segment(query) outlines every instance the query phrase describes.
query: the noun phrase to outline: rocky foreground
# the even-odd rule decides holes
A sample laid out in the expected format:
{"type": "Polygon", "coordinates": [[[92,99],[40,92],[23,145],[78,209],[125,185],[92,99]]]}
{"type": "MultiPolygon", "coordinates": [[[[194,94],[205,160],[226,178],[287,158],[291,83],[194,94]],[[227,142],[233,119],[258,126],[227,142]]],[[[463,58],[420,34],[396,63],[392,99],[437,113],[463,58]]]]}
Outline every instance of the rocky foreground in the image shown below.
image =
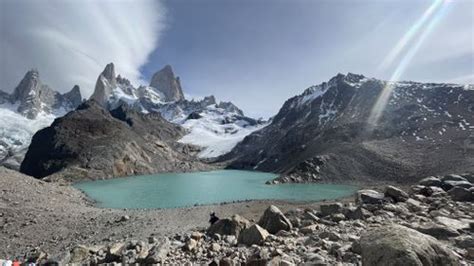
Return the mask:
{"type": "MultiPolygon", "coordinates": [[[[206,229],[165,237],[152,235],[143,239],[111,242],[91,246],[87,245],[78,245],[54,258],[49,257],[46,251],[37,249],[26,254],[25,260],[42,263],[48,262],[95,264],[111,263],[170,264],[249,265],[293,265],[297,264],[324,265],[472,265],[474,261],[474,198],[473,175],[449,175],[441,177],[430,177],[423,179],[407,191],[388,185],[383,193],[372,190],[361,190],[357,192],[354,202],[321,204],[319,208],[293,209],[283,213],[278,207],[270,205],[256,222],[252,222],[238,214],[220,220],[206,229]]],[[[131,217],[123,216],[122,219],[125,223],[131,217]]]]}

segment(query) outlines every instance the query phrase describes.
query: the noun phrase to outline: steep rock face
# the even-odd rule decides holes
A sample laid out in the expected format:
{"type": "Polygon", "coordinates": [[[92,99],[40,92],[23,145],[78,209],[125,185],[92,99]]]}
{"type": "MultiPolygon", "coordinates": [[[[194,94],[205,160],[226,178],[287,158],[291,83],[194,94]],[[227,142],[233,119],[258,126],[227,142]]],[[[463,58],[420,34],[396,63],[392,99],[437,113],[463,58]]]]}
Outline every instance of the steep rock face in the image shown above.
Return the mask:
{"type": "Polygon", "coordinates": [[[413,176],[454,171],[471,171],[474,164],[473,128],[474,122],[474,85],[428,84],[412,82],[387,82],[353,74],[339,74],[328,82],[308,88],[302,94],[287,100],[270,125],[249,135],[221,160],[230,160],[232,168],[251,169],[277,172],[282,174],[278,182],[312,182],[321,180],[374,179],[389,179],[406,180],[413,176]],[[388,88],[393,89],[376,125],[370,121],[372,109],[382,91],[388,88]]]}
{"type": "Polygon", "coordinates": [[[21,167],[20,172],[40,178],[50,175],[55,174],[52,178],[61,178],[71,181],[83,179],[93,179],[160,172],[197,170],[209,168],[204,164],[200,163],[191,156],[192,147],[180,144],[175,141],[184,134],[184,130],[177,125],[172,124],[163,119],[158,113],[150,114],[141,114],[123,105],[109,112],[98,103],[93,100],[89,100],[65,116],[55,120],[51,126],[39,131],[35,134],[21,167]]]}
{"type": "Polygon", "coordinates": [[[112,93],[114,89],[117,85],[114,63],[109,63],[104,70],[99,76],[96,82],[95,90],[91,96],[90,99],[94,100],[102,106],[106,108],[108,101],[109,97],[112,93]]]}
{"type": "Polygon", "coordinates": [[[141,113],[161,113],[166,120],[181,125],[187,130],[187,134],[181,138],[180,142],[199,146],[203,149],[198,156],[205,158],[216,157],[230,151],[233,147],[247,135],[256,130],[263,127],[265,123],[246,116],[237,106],[230,102],[217,102],[214,96],[207,96],[200,100],[188,100],[184,98],[181,87],[170,66],[165,67],[154,75],[150,86],[141,86],[136,88],[126,79],[119,75],[115,77],[115,69],[111,62],[97,80],[96,89],[91,98],[95,100],[108,110],[112,110],[123,104],[141,113]]]}
{"type": "Polygon", "coordinates": [[[37,70],[32,70],[27,72],[19,84],[11,94],[0,91],[0,164],[9,168],[18,169],[33,135],[36,131],[51,124],[55,117],[61,116],[77,107],[82,101],[82,97],[78,86],[75,86],[69,93],[61,94],[51,89],[46,85],[42,84],[37,70]]]}
{"type": "Polygon", "coordinates": [[[35,119],[40,112],[51,113],[58,109],[73,109],[83,100],[78,86],[73,88],[71,91],[65,94],[61,94],[53,90],[46,85],[42,84],[37,70],[31,70],[26,73],[24,77],[11,95],[10,100],[11,104],[18,104],[17,112],[30,119],[35,119]]]}
{"type": "Polygon", "coordinates": [[[165,98],[164,101],[177,101],[184,100],[184,95],[181,86],[180,81],[178,76],[176,78],[170,65],[166,65],[164,68],[154,74],[151,80],[150,86],[155,88],[164,94],[165,98]]]}

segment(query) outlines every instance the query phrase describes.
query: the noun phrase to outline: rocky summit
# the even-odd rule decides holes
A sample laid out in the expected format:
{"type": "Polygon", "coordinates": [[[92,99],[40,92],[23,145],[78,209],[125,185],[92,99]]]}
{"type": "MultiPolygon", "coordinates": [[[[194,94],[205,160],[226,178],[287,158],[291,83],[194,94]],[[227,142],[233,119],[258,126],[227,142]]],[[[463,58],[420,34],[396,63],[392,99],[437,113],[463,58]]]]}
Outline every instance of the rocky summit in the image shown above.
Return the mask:
{"type": "Polygon", "coordinates": [[[181,86],[180,82],[179,77],[175,77],[174,73],[170,65],[166,65],[164,68],[154,74],[151,79],[150,86],[155,88],[165,95],[165,101],[180,101],[185,99],[181,86]]]}
{"type": "Polygon", "coordinates": [[[55,174],[53,178],[59,178],[68,181],[76,181],[82,179],[94,179],[150,173],[173,171],[186,171],[208,169],[209,167],[195,159],[192,154],[200,150],[190,145],[175,142],[186,133],[184,129],[163,119],[159,113],[144,114],[131,109],[126,105],[121,105],[115,109],[110,111],[104,108],[94,100],[90,100],[80,105],[75,111],[55,120],[52,125],[39,131],[34,135],[30,146],[20,169],[23,173],[40,178],[55,174]]]}
{"type": "Polygon", "coordinates": [[[231,168],[248,169],[276,172],[282,175],[273,182],[304,182],[366,180],[395,180],[403,182],[413,182],[419,176],[457,172],[472,171],[474,166],[474,85],[465,85],[383,81],[350,73],[346,75],[340,74],[317,86],[310,87],[301,94],[286,101],[269,125],[249,135],[221,160],[229,162],[231,168]]]}
{"type": "MultiPolygon", "coordinates": [[[[469,181],[473,175],[449,175],[438,178],[440,182],[435,186],[425,186],[426,178],[419,183],[405,189],[392,186],[376,190],[365,189],[358,192],[353,201],[345,201],[320,204],[317,208],[293,209],[283,212],[276,205],[271,205],[259,216],[258,222],[236,215],[221,219],[207,229],[198,229],[167,236],[151,234],[148,238],[133,238],[111,241],[112,236],[91,245],[84,241],[54,255],[39,246],[24,254],[21,260],[38,263],[58,263],[99,264],[120,263],[124,264],[199,265],[440,265],[472,265],[474,261],[474,186],[469,181]],[[458,188],[465,189],[470,196],[461,200],[456,197],[454,191],[458,188]],[[444,185],[454,178],[464,181],[463,185],[458,184],[450,188],[444,185]]],[[[111,224],[111,228],[133,223],[130,216],[126,215],[111,224]]]]}
{"type": "Polygon", "coordinates": [[[114,63],[109,63],[99,76],[96,83],[95,90],[91,98],[108,110],[112,110],[121,105],[126,105],[138,112],[145,113],[160,113],[166,120],[183,126],[188,131],[179,142],[200,146],[203,150],[198,155],[202,158],[208,158],[220,156],[228,152],[248,134],[267,125],[264,121],[258,120],[245,116],[242,110],[231,102],[217,102],[213,95],[205,97],[199,100],[191,100],[185,99],[179,80],[175,75],[169,64],[153,75],[149,86],[134,87],[128,79],[116,74],[114,63]]]}
{"type": "Polygon", "coordinates": [[[82,102],[82,98],[79,86],[74,86],[69,92],[62,94],[52,89],[48,86],[42,83],[38,70],[30,70],[25,75],[18,85],[11,94],[0,91],[0,164],[13,169],[18,169],[30,142],[31,138],[36,131],[49,125],[57,117],[61,116],[74,109],[82,102]]]}

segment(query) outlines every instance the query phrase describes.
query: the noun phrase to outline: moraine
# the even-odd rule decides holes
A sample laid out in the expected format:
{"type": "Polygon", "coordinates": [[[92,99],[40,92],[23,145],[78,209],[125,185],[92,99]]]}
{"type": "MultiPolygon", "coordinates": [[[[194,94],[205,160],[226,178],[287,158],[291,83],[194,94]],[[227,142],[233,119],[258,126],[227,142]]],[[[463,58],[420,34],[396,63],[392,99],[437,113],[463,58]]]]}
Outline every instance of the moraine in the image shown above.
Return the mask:
{"type": "Polygon", "coordinates": [[[128,177],[112,179],[77,183],[75,187],[83,191],[101,207],[112,208],[170,208],[187,207],[195,205],[216,204],[227,202],[249,200],[277,200],[300,201],[316,201],[334,199],[351,195],[356,191],[357,187],[348,185],[316,184],[294,184],[266,185],[265,182],[276,177],[272,173],[232,170],[217,170],[219,171],[184,173],[171,173],[128,177]]]}

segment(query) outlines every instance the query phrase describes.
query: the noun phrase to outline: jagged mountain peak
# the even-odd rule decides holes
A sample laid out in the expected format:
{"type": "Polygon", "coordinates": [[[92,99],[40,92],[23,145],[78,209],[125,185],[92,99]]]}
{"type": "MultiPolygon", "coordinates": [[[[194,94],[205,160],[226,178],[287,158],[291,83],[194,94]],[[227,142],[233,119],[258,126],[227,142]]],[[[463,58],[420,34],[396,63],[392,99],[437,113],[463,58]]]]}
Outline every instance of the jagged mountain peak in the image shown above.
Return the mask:
{"type": "Polygon", "coordinates": [[[0,92],[0,165],[4,165],[14,169],[18,168],[29,145],[32,135],[38,130],[49,125],[56,117],[61,116],[74,109],[82,102],[82,98],[79,86],[74,86],[71,91],[62,94],[50,88],[46,85],[42,84],[38,69],[32,69],[26,73],[18,85],[11,94],[0,92]]]}
{"type": "Polygon", "coordinates": [[[107,106],[109,97],[111,96],[114,89],[117,85],[117,81],[115,72],[115,68],[113,63],[109,63],[98,77],[94,91],[90,98],[93,99],[101,105],[101,106],[105,107],[107,106]]]}
{"type": "Polygon", "coordinates": [[[32,91],[38,91],[41,86],[41,84],[39,76],[39,71],[36,69],[31,69],[25,74],[23,78],[15,89],[12,95],[12,101],[16,101],[24,99],[32,95],[32,91]]]}
{"type": "Polygon", "coordinates": [[[113,63],[112,62],[108,64],[107,64],[105,68],[102,73],[102,76],[109,80],[112,80],[116,78],[115,67],[113,63]]]}
{"type": "Polygon", "coordinates": [[[166,66],[154,74],[151,79],[150,86],[155,88],[164,94],[166,98],[165,101],[176,101],[185,100],[184,96],[180,82],[179,77],[175,77],[174,73],[170,65],[166,65],[166,66]]]}

